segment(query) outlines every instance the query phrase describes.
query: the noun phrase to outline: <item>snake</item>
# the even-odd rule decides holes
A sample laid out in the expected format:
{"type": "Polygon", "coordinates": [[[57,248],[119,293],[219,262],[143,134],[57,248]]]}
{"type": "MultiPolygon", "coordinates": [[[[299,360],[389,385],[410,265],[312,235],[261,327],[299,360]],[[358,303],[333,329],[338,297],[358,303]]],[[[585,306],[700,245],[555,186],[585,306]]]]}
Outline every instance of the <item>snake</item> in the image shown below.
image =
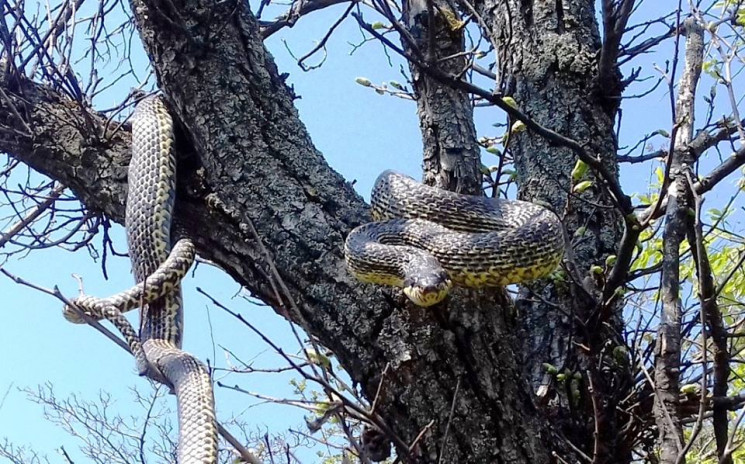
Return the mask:
{"type": "Polygon", "coordinates": [[[435,305],[445,299],[453,285],[477,289],[523,283],[546,277],[555,270],[563,258],[565,243],[563,226],[558,216],[547,207],[530,202],[461,194],[425,185],[403,174],[388,169],[377,177],[371,195],[371,213],[373,221],[354,228],[347,237],[344,246],[345,263],[351,274],[363,283],[401,287],[404,293],[414,304],[424,307],[435,305]]]}
{"type": "Polygon", "coordinates": [[[125,338],[136,360],[139,373],[169,386],[177,397],[179,428],[177,459],[178,464],[213,464],[217,462],[217,426],[212,385],[208,369],[199,359],[181,349],[183,330],[183,305],[180,283],[194,260],[195,250],[191,241],[180,229],[173,235],[171,229],[176,190],[176,162],[173,120],[161,96],[149,96],[138,103],[132,116],[132,156],[128,170],[128,189],[125,216],[125,227],[131,263],[136,285],[129,289],[107,298],[81,296],[71,301],[62,312],[69,322],[82,323],[87,318],[110,320],[125,338]],[[137,334],[121,313],[134,308],[140,308],[140,326],[137,334]],[[172,236],[179,239],[172,246],[172,236]]]}

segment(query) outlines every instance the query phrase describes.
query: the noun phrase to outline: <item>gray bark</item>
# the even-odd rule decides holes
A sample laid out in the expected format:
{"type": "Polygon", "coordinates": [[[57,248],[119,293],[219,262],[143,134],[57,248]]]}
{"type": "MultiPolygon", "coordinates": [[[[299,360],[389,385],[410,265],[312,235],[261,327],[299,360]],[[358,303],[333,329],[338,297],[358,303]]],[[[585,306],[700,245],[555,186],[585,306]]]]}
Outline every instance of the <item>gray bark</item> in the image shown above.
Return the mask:
{"type": "MultiPolygon", "coordinates": [[[[468,94],[438,82],[421,71],[414,64],[410,65],[424,147],[423,161],[424,183],[460,193],[481,195],[480,151],[473,119],[473,109],[468,94]]],[[[451,75],[460,75],[468,68],[464,53],[464,29],[459,28],[459,16],[446,1],[409,0],[403,2],[404,22],[415,44],[402,40],[405,51],[416,57],[412,45],[422,54],[423,61],[451,75]]]]}
{"type": "MultiPolygon", "coordinates": [[[[620,311],[617,307],[605,315],[584,291],[590,265],[605,266],[605,257],[615,253],[621,237],[621,223],[609,197],[595,178],[595,185],[580,195],[571,195],[570,173],[577,159],[570,150],[554,146],[547,140],[524,131],[511,140],[511,149],[515,159],[521,198],[547,203],[562,217],[572,241],[572,250],[565,261],[571,272],[564,283],[546,280],[522,287],[517,303],[518,316],[523,332],[521,354],[525,372],[555,423],[568,439],[598,462],[624,462],[630,459],[630,444],[620,432],[624,418],[617,417],[617,407],[631,387],[630,371],[608,358],[614,347],[622,345],[622,324],[620,311]],[[561,384],[546,372],[543,362],[567,371],[573,379],[561,384]],[[581,237],[573,235],[581,226],[585,231],[581,237]]],[[[611,173],[617,173],[616,144],[613,128],[616,104],[608,105],[604,93],[596,84],[597,58],[601,43],[595,17],[594,2],[585,0],[546,1],[482,0],[473,4],[488,26],[488,34],[498,53],[498,90],[513,97],[521,110],[542,125],[586,145],[592,153],[597,153],[611,173]]],[[[617,72],[604,79],[618,78],[617,72]]]]}

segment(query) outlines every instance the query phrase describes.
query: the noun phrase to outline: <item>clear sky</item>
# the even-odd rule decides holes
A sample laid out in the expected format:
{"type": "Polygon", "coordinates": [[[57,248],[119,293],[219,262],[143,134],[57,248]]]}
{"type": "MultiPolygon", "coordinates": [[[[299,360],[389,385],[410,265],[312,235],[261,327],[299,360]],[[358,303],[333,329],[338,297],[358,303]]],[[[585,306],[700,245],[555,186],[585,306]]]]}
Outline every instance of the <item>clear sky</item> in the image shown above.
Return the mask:
{"type": "MultiPolygon", "coordinates": [[[[295,28],[278,33],[266,42],[281,72],[290,72],[288,81],[302,98],[295,102],[316,146],[323,152],[331,165],[349,180],[357,179],[356,189],[367,198],[374,178],[384,169],[395,169],[420,178],[421,142],[414,102],[381,95],[354,83],[355,78],[362,75],[375,83],[392,80],[406,82],[399,72],[400,61],[394,57],[390,66],[378,43],[369,43],[350,56],[350,42],[358,43],[362,36],[351,19],[341,25],[328,44],[328,56],[322,68],[306,73],[298,68],[283,42],[299,57],[310,49],[343,10],[343,6],[319,12],[300,20],[295,28]]],[[[94,398],[102,391],[109,392],[115,400],[115,409],[126,415],[133,412],[131,386],[147,391],[149,384],[136,376],[131,357],[90,327],[72,325],[63,320],[58,300],[0,277],[0,293],[4,296],[0,312],[0,353],[4,353],[0,378],[0,435],[17,444],[26,445],[49,455],[52,462],[61,462],[54,452],[62,444],[77,462],[85,462],[77,451],[77,441],[43,418],[42,407],[27,400],[21,389],[49,382],[61,398],[73,393],[85,398],[94,398]]],[[[216,343],[223,343],[243,360],[255,360],[257,368],[282,364],[267,345],[194,291],[197,285],[243,315],[292,354],[300,349],[290,334],[287,322],[265,307],[255,305],[239,297],[240,287],[220,271],[202,264],[183,284],[186,313],[185,349],[221,368],[228,365],[224,352],[216,343]]],[[[132,284],[128,258],[111,258],[108,263],[109,282],[104,280],[100,265],[83,252],[71,253],[54,249],[35,251],[25,259],[11,260],[5,267],[11,272],[46,288],[58,285],[68,298],[77,295],[77,283],[71,276],[72,272],[83,276],[87,293],[104,297],[132,284]]],[[[289,406],[262,405],[245,395],[217,388],[218,417],[226,419],[234,414],[262,431],[279,433],[290,427],[303,429],[303,413],[289,406]]],[[[663,87],[642,102],[625,103],[621,145],[635,142],[640,135],[661,128],[670,130],[669,103],[663,87]]],[[[222,381],[273,397],[291,396],[290,375],[252,374],[230,376],[222,381]]],[[[500,135],[502,130],[491,125],[504,119],[497,110],[489,108],[476,110],[479,135],[500,135]]],[[[644,167],[624,176],[629,192],[646,188],[650,168],[644,167]]],[[[103,108],[120,100],[137,82],[126,78],[99,102],[103,108]]],[[[118,250],[126,249],[121,228],[113,234],[118,250]]],[[[135,56],[135,66],[145,66],[140,51],[135,56]]],[[[485,154],[485,165],[496,162],[485,154]]],[[[641,91],[647,84],[633,87],[641,91]]],[[[372,13],[364,13],[372,21],[372,13]]]]}

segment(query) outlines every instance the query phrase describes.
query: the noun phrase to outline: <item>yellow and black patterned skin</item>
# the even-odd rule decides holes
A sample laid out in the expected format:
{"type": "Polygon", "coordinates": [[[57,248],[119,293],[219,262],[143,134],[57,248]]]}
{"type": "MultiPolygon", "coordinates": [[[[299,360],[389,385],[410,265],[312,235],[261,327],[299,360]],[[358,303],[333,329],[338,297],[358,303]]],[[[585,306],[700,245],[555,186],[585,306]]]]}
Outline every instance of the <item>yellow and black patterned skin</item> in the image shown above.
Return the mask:
{"type": "MultiPolygon", "coordinates": [[[[171,250],[171,233],[172,211],[175,200],[176,166],[172,120],[160,98],[151,96],[138,103],[132,118],[132,157],[129,167],[125,226],[132,268],[136,281],[141,282],[156,271],[159,266],[168,258],[171,250]]],[[[166,340],[180,349],[182,342],[183,318],[181,290],[178,282],[170,293],[142,308],[142,316],[140,322],[140,335],[143,340],[152,339],[166,340]]]]}
{"type": "Polygon", "coordinates": [[[125,226],[136,286],[107,298],[84,296],[73,299],[63,312],[66,319],[75,323],[85,323],[81,313],[95,320],[106,318],[113,323],[125,338],[136,360],[139,371],[172,386],[178,401],[179,437],[177,456],[178,464],[215,464],[217,460],[217,428],[211,379],[206,366],[193,356],[181,350],[183,326],[183,313],[180,283],[194,261],[195,249],[190,239],[182,237],[171,247],[171,226],[176,186],[176,163],[174,151],[173,121],[160,97],[149,97],[139,103],[133,116],[132,157],[129,168],[125,226]],[[137,334],[122,313],[140,306],[140,330],[137,334]]]}
{"type": "MultiPolygon", "coordinates": [[[[174,290],[175,284],[181,281],[191,267],[195,258],[195,250],[193,244],[190,240],[180,240],[174,246],[169,257],[156,270],[144,280],[129,289],[105,298],[99,298],[91,296],[85,296],[74,299],[75,306],[84,311],[87,316],[97,320],[102,318],[100,308],[107,305],[115,307],[122,313],[140,307],[142,302],[156,301],[174,290]]],[[[86,322],[75,309],[68,305],[63,309],[63,316],[70,322],[82,325],[86,322]]]]}
{"type": "Polygon", "coordinates": [[[446,296],[451,284],[474,288],[501,286],[538,279],[552,272],[561,262],[565,246],[562,224],[554,212],[533,203],[463,195],[423,185],[410,177],[391,171],[385,171],[376,180],[372,194],[372,215],[376,222],[363,225],[353,230],[345,241],[345,255],[348,268],[362,282],[403,287],[404,291],[416,305],[429,306],[440,301],[446,296]]]}
{"type": "MultiPolygon", "coordinates": [[[[125,226],[135,281],[139,283],[149,279],[168,258],[171,252],[171,224],[176,188],[176,162],[174,150],[173,121],[161,97],[149,97],[139,103],[133,116],[132,157],[129,168],[125,226]]],[[[148,361],[172,386],[177,397],[179,426],[178,464],[212,464],[217,462],[217,428],[211,379],[205,366],[191,355],[181,350],[183,326],[183,311],[179,279],[169,281],[170,289],[162,297],[141,308],[140,339],[148,361]]]]}

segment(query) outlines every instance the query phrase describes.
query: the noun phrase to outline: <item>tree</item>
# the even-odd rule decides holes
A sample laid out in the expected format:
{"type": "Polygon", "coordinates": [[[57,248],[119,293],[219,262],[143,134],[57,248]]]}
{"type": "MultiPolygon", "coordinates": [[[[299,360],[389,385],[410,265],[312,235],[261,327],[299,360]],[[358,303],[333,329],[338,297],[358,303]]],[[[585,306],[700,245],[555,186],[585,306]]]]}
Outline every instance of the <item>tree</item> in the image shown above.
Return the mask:
{"type": "MultiPolygon", "coordinates": [[[[738,342],[727,343],[740,321],[730,312],[741,296],[729,284],[740,276],[739,263],[719,257],[738,237],[722,220],[702,224],[701,198],[745,162],[744,133],[735,83],[741,64],[743,2],[693,3],[630,23],[630,19],[652,8],[647,1],[603,0],[598,13],[592,0],[536,1],[500,0],[362,3],[318,0],[296,3],[277,21],[259,21],[245,2],[132,0],[131,11],[159,83],[181,128],[177,221],[189,232],[202,257],[215,263],[258,298],[307,331],[316,343],[329,349],[375,409],[362,415],[370,429],[358,451],[362,460],[377,457],[370,437],[393,443],[398,457],[404,462],[630,462],[635,456],[658,462],[681,462],[698,441],[703,419],[710,413],[718,458],[727,463],[738,441],[727,411],[742,407],[740,396],[726,396],[731,384],[729,358],[737,353],[738,342]],[[504,291],[456,291],[443,306],[428,312],[413,307],[393,293],[357,283],[343,269],[342,244],[350,229],[370,220],[366,204],[314,147],[293,106],[294,96],[261,40],[316,10],[345,2],[344,19],[355,20],[366,35],[408,60],[424,143],[424,179],[431,184],[465,193],[499,195],[517,184],[520,198],[549,205],[563,219],[569,244],[562,268],[549,278],[520,287],[516,299],[504,291]],[[641,68],[623,76],[619,66],[671,45],[668,68],[659,70],[657,82],[669,94],[672,117],[666,130],[651,130],[638,145],[643,151],[654,136],[670,140],[661,150],[632,156],[618,145],[624,90],[640,78],[641,68]],[[642,163],[663,160],[658,190],[634,200],[619,179],[619,162],[642,163]],[[473,107],[493,105],[508,115],[504,137],[477,139],[473,123],[473,107]],[[697,87],[702,69],[728,98],[698,97],[697,87]],[[631,310],[656,308],[648,289],[638,287],[645,279],[660,290],[661,307],[651,316],[631,310]],[[701,381],[701,392],[681,401],[681,381],[701,381]],[[500,155],[494,170],[481,164],[481,146],[500,155]],[[694,102],[708,102],[705,125],[696,126],[694,102]],[[721,145],[730,145],[733,155],[719,161],[712,154],[721,145]],[[497,57],[486,69],[475,60],[486,51],[497,57]],[[697,295],[699,306],[682,302],[685,290],[697,295]],[[479,33],[484,43],[466,38],[479,33]]],[[[0,136],[0,149],[53,180],[45,186],[40,212],[52,207],[65,186],[85,206],[84,221],[123,221],[129,129],[90,103],[102,83],[94,72],[84,80],[65,53],[78,2],[58,5],[55,19],[33,21],[19,4],[4,3],[0,136]]],[[[405,89],[399,84],[383,88],[361,77],[357,82],[383,93],[405,89]]],[[[94,26],[92,55],[105,40],[102,27],[94,26]]],[[[29,213],[15,233],[39,217],[29,213]]]]}

